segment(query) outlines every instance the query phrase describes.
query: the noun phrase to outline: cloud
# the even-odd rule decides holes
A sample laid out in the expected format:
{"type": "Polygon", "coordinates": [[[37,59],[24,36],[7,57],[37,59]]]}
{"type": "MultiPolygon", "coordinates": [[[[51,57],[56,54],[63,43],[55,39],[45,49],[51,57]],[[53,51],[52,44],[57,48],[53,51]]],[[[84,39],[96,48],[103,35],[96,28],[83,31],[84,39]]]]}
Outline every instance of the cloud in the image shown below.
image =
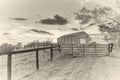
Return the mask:
{"type": "Polygon", "coordinates": [[[80,29],[74,28],[70,29],[73,31],[78,31],[80,29]]]}
{"type": "Polygon", "coordinates": [[[45,19],[43,19],[39,22],[43,24],[54,25],[64,25],[68,23],[67,19],[63,18],[62,16],[56,15],[55,14],[54,19],[49,19],[51,18],[45,19]]]}
{"type": "Polygon", "coordinates": [[[91,23],[87,26],[92,26],[96,24],[97,23],[91,23]]]}
{"type": "Polygon", "coordinates": [[[8,18],[12,20],[23,21],[27,20],[27,18],[8,18]]]}
{"type": "Polygon", "coordinates": [[[34,29],[31,29],[30,31],[42,34],[53,35],[52,33],[46,31],[34,29]]]}
{"type": "Polygon", "coordinates": [[[6,33],[8,32],[2,34],[5,36],[10,35],[10,33],[6,33]]]}

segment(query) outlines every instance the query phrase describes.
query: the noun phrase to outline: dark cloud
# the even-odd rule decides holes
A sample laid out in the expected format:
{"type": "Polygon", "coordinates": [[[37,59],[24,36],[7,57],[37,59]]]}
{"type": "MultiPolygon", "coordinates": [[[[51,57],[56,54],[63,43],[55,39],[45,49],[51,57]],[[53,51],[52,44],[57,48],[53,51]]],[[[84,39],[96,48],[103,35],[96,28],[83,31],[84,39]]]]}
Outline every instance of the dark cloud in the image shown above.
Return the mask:
{"type": "Polygon", "coordinates": [[[55,14],[54,19],[49,19],[51,18],[45,19],[43,19],[39,22],[43,24],[54,25],[64,25],[68,23],[67,19],[64,18],[58,15],[56,15],[55,14]]]}
{"type": "Polygon", "coordinates": [[[3,33],[4,36],[9,35],[11,34],[9,33],[3,33]]]}
{"type": "Polygon", "coordinates": [[[92,26],[96,24],[97,23],[92,23],[87,26],[92,26]]]}
{"type": "Polygon", "coordinates": [[[9,18],[12,20],[24,21],[28,19],[26,18],[9,18]]]}
{"type": "Polygon", "coordinates": [[[70,29],[73,31],[78,31],[80,29],[74,28],[70,29]]]}
{"type": "Polygon", "coordinates": [[[46,31],[34,29],[31,29],[30,31],[42,34],[53,35],[52,33],[46,31]]]}

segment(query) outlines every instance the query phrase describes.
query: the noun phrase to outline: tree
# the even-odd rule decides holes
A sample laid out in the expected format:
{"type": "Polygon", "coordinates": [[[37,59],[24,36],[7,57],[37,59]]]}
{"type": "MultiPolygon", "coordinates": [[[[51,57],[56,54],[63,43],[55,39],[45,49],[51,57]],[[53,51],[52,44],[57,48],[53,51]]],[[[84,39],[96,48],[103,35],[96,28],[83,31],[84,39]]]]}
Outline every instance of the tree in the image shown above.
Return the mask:
{"type": "Polygon", "coordinates": [[[21,49],[22,47],[22,43],[20,42],[19,41],[15,47],[17,49],[21,49]]]}
{"type": "Polygon", "coordinates": [[[0,51],[4,52],[9,51],[13,51],[15,48],[15,46],[11,44],[5,43],[3,43],[0,47],[0,51]]]}
{"type": "Polygon", "coordinates": [[[108,42],[108,40],[113,42],[119,46],[120,48],[120,25],[119,24],[107,23],[108,24],[103,24],[99,25],[100,29],[100,31],[105,32],[107,32],[110,36],[108,39],[106,35],[105,40],[107,40],[108,42]]]}
{"type": "Polygon", "coordinates": [[[77,21],[78,20],[79,20],[81,24],[85,24],[89,22],[92,18],[90,10],[87,10],[84,6],[80,11],[75,13],[77,21]]]}
{"type": "MultiPolygon", "coordinates": [[[[93,20],[95,24],[100,24],[98,25],[101,32],[104,33],[106,33],[111,36],[107,37],[109,36],[105,36],[104,40],[105,39],[107,41],[112,41],[120,46],[120,20],[119,22],[120,18],[120,15],[119,15],[114,11],[110,8],[108,7],[104,7],[94,8],[93,10],[89,10],[84,7],[80,10],[80,11],[75,13],[76,15],[76,19],[80,21],[80,24],[87,24],[92,20],[93,20]]],[[[89,27],[91,26],[86,26],[89,27]]]]}

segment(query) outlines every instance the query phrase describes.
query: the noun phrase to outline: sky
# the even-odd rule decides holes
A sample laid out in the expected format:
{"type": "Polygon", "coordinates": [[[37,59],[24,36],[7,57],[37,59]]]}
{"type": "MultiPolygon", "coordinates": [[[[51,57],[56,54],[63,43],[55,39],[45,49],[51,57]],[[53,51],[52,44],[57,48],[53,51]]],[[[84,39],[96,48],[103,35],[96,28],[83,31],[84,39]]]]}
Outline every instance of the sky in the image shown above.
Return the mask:
{"type": "MultiPolygon", "coordinates": [[[[50,38],[51,39],[54,41],[55,41],[57,40],[55,39],[64,34],[75,32],[70,30],[71,27],[77,27],[79,26],[78,22],[74,20],[75,16],[73,13],[77,11],[83,7],[87,7],[88,9],[92,9],[99,6],[107,6],[113,9],[114,10],[119,14],[120,10],[120,0],[0,0],[0,37],[0,44],[5,43],[5,42],[15,44],[18,42],[22,42],[25,44],[34,40],[38,40],[42,41],[50,38]],[[70,22],[66,25],[43,25],[39,23],[35,23],[35,21],[39,21],[41,19],[49,18],[53,18],[54,14],[55,15],[58,14],[62,16],[68,20],[70,22]],[[55,35],[42,34],[30,31],[32,29],[36,29],[40,31],[46,31],[51,33],[55,35]],[[13,18],[23,18],[27,20],[16,20],[13,18]]],[[[91,30],[90,29],[86,30],[89,32],[100,33],[95,27],[95,30],[92,27],[91,30]],[[94,31],[90,31],[92,30],[94,30],[94,31]]]]}

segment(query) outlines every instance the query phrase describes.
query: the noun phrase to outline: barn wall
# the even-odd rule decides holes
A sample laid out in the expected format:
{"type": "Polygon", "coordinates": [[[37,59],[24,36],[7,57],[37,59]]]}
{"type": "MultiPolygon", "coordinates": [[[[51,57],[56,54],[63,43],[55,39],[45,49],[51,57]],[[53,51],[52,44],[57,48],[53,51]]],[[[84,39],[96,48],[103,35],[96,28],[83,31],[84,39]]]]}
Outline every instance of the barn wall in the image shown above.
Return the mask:
{"type": "Polygon", "coordinates": [[[90,42],[90,38],[87,37],[89,36],[83,33],[82,35],[81,35],[68,36],[62,37],[57,39],[59,44],[82,44],[80,40],[81,39],[85,39],[85,43],[88,44],[90,42]]]}
{"type": "MultiPolygon", "coordinates": [[[[57,42],[60,44],[81,44],[80,38],[81,39],[79,36],[73,36],[71,37],[66,37],[57,39],[57,42]]],[[[84,41],[88,44],[89,43],[89,39],[81,38],[86,40],[84,41]]]]}

